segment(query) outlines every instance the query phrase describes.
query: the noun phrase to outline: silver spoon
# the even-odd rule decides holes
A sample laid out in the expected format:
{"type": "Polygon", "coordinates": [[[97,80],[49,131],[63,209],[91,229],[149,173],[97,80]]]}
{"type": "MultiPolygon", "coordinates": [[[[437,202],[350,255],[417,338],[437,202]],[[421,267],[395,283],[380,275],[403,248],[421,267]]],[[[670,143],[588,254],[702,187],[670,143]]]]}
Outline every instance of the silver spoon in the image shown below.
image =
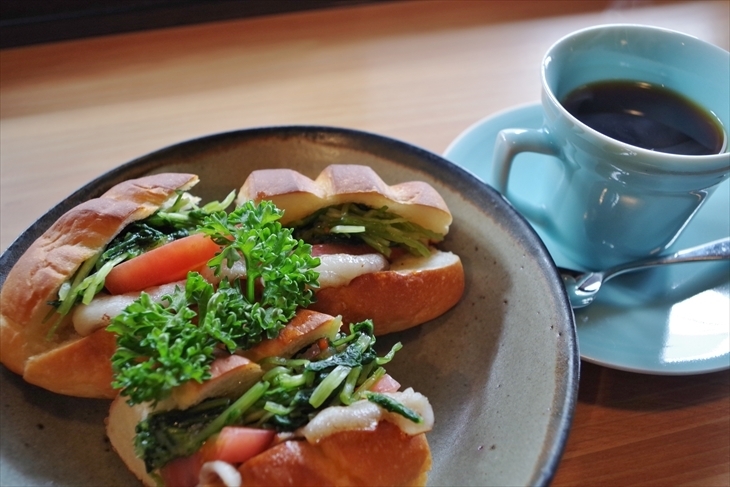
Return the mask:
{"type": "Polygon", "coordinates": [[[618,275],[661,265],[679,263],[730,259],[730,238],[724,238],[676,252],[672,254],[644,259],[616,266],[602,271],[590,272],[583,272],[562,268],[558,268],[565,286],[572,308],[581,308],[590,304],[600,289],[603,283],[618,275]]]}

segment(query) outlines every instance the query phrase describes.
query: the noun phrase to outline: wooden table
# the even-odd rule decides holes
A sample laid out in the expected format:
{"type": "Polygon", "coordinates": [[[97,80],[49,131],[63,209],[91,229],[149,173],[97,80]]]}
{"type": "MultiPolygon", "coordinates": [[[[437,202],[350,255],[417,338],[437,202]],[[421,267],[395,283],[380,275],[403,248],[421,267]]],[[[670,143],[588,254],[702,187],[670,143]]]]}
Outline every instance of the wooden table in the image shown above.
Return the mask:
{"type": "MultiPolygon", "coordinates": [[[[480,118],[511,106],[539,100],[538,66],[543,53],[558,38],[574,30],[599,23],[623,22],[652,24],[687,32],[728,50],[730,46],[730,1],[648,2],[510,1],[423,1],[380,4],[315,11],[1,50],[0,160],[1,248],[5,249],[37,216],[87,181],[128,160],[173,143],[211,133],[258,126],[300,124],[341,126],[381,133],[441,153],[458,134],[480,118]]],[[[639,375],[583,363],[579,397],[574,425],[553,485],[647,485],[730,486],[730,371],[679,377],[639,375]]]]}

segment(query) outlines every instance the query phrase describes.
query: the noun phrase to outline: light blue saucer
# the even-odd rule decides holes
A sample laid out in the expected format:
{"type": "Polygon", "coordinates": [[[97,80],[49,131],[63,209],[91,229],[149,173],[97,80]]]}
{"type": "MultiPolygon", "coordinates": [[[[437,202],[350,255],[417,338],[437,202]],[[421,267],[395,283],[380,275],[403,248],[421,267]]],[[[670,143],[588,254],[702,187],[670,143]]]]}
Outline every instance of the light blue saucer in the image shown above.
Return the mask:
{"type": "MultiPolygon", "coordinates": [[[[653,374],[676,375],[704,373],[730,368],[730,261],[674,265],[617,277],[605,286],[592,306],[575,311],[580,353],[583,360],[616,369],[653,374]]],[[[543,124],[540,104],[530,104],[510,109],[480,120],[457,137],[445,151],[444,156],[484,180],[488,180],[495,137],[504,128],[538,128],[543,124]]],[[[552,186],[549,182],[561,176],[561,163],[552,157],[530,153],[518,155],[513,166],[508,197],[515,206],[537,205],[546,200],[552,186]]],[[[705,203],[670,250],[677,250],[730,235],[730,181],[725,181],[705,203]]],[[[563,255],[560,247],[542,228],[533,224],[558,266],[578,268],[563,255]]]]}

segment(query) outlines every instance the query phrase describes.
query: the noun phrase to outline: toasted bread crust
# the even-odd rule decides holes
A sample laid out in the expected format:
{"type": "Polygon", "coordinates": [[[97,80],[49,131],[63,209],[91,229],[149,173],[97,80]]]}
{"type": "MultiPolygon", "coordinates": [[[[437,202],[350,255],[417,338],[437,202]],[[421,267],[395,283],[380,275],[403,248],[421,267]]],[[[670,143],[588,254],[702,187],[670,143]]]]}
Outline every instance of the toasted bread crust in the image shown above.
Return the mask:
{"type": "Polygon", "coordinates": [[[80,338],[68,327],[51,339],[45,337],[51,324],[44,319],[53,310],[47,303],[56,298],[59,287],[73,275],[82,263],[96,254],[129,223],[149,216],[168,198],[178,190],[186,190],[198,182],[197,176],[191,174],[165,173],[123,182],[115,186],[100,197],[85,202],[73,208],[62,216],[28,248],[8,274],[0,295],[0,361],[16,373],[24,374],[28,359],[58,349],[56,353],[38,360],[33,368],[32,380],[35,384],[55,392],[86,397],[113,397],[107,378],[111,375],[105,372],[109,367],[107,363],[98,364],[99,357],[108,351],[107,341],[89,337],[89,344],[74,343],[80,338]],[[56,368],[48,372],[40,372],[39,366],[47,361],[50,365],[59,361],[86,371],[79,376],[78,389],[73,386],[73,372],[56,368]],[[80,350],[92,351],[87,357],[62,357],[63,351],[74,353],[80,350]],[[59,383],[60,375],[68,375],[64,385],[59,383]]]}
{"type": "Polygon", "coordinates": [[[324,207],[346,203],[359,203],[375,208],[387,206],[389,210],[429,230],[445,235],[452,221],[451,213],[440,194],[429,184],[419,181],[406,182],[389,186],[368,166],[356,165],[331,165],[325,168],[314,181],[294,170],[286,169],[257,170],[251,173],[240,190],[238,198],[238,204],[248,200],[260,201],[269,200],[285,212],[281,221],[284,225],[301,219],[324,207]]]}
{"type": "Polygon", "coordinates": [[[276,338],[265,340],[248,350],[243,351],[242,355],[255,362],[271,356],[291,356],[306,345],[313,343],[318,339],[325,337],[334,338],[339,329],[339,321],[335,321],[334,317],[322,312],[316,312],[309,309],[300,309],[291,321],[281,330],[276,338]]]}
{"type": "Polygon", "coordinates": [[[435,250],[433,259],[438,259],[436,266],[420,268],[416,266],[409,266],[403,269],[389,270],[360,275],[344,286],[329,287],[318,290],[316,294],[316,302],[311,305],[310,309],[333,315],[342,315],[343,324],[355,323],[368,319],[372,319],[376,336],[404,330],[431,320],[441,315],[458,303],[464,291],[465,283],[463,266],[457,255],[435,250]]]}
{"type": "Polygon", "coordinates": [[[201,383],[194,381],[189,381],[173,389],[171,400],[178,409],[186,409],[210,397],[228,397],[237,398],[263,376],[264,372],[258,364],[244,357],[236,355],[231,355],[226,357],[218,358],[211,364],[210,373],[210,379],[201,383]]]}
{"type": "Polygon", "coordinates": [[[62,394],[80,397],[103,398],[114,398],[118,392],[112,388],[113,373],[110,359],[116,348],[116,336],[102,328],[86,337],[75,338],[45,352],[31,356],[26,362],[23,377],[27,382],[46,388],[53,387],[53,391],[62,394]]]}
{"type": "Polygon", "coordinates": [[[272,448],[253,458],[241,466],[242,485],[248,487],[343,486],[384,487],[425,485],[427,473],[431,467],[431,456],[425,434],[410,436],[388,421],[380,421],[375,430],[353,430],[336,433],[326,437],[315,445],[304,441],[287,441],[272,448]]]}

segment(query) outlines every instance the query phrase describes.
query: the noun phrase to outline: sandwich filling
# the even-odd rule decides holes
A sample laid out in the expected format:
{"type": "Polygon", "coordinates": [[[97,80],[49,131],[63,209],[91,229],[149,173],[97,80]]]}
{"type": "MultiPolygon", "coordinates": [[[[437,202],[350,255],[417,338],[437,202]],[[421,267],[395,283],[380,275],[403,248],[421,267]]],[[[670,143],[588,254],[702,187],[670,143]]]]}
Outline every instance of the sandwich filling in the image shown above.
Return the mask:
{"type": "Polygon", "coordinates": [[[319,340],[290,357],[280,356],[268,357],[258,362],[264,372],[262,378],[237,397],[217,397],[207,399],[185,410],[175,409],[150,414],[137,426],[135,441],[137,453],[144,460],[147,471],[151,473],[161,469],[177,458],[188,457],[201,450],[210,451],[203,446],[210,441],[216,442],[216,437],[225,427],[243,427],[260,429],[276,433],[268,444],[262,445],[261,451],[283,440],[306,440],[313,443],[339,431],[352,430],[373,430],[381,420],[391,421],[411,436],[431,430],[434,415],[426,398],[410,389],[397,393],[398,385],[387,375],[384,367],[402,346],[398,343],[385,355],[379,357],[374,348],[375,339],[371,322],[363,322],[352,326],[349,334],[339,333],[332,339],[319,340]]]}
{"type": "Polygon", "coordinates": [[[346,203],[320,209],[304,219],[289,224],[294,230],[294,236],[312,244],[329,243],[366,244],[384,256],[390,257],[394,248],[404,249],[413,255],[430,256],[429,246],[442,241],[445,235],[427,229],[389,211],[387,207],[372,208],[362,204],[346,203]]]}
{"type": "Polygon", "coordinates": [[[49,339],[53,337],[65,316],[77,305],[81,303],[88,305],[104,287],[107,276],[119,264],[170,242],[190,235],[205,217],[215,212],[225,210],[234,200],[235,192],[231,192],[222,202],[215,201],[199,207],[200,199],[184,191],[178,191],[176,195],[165,202],[155,213],[143,220],[132,223],[125,228],[103,249],[93,257],[82,264],[74,275],[60,287],[57,299],[49,303],[54,307],[54,313],[47,318],[52,321],[48,334],[49,339]]]}

